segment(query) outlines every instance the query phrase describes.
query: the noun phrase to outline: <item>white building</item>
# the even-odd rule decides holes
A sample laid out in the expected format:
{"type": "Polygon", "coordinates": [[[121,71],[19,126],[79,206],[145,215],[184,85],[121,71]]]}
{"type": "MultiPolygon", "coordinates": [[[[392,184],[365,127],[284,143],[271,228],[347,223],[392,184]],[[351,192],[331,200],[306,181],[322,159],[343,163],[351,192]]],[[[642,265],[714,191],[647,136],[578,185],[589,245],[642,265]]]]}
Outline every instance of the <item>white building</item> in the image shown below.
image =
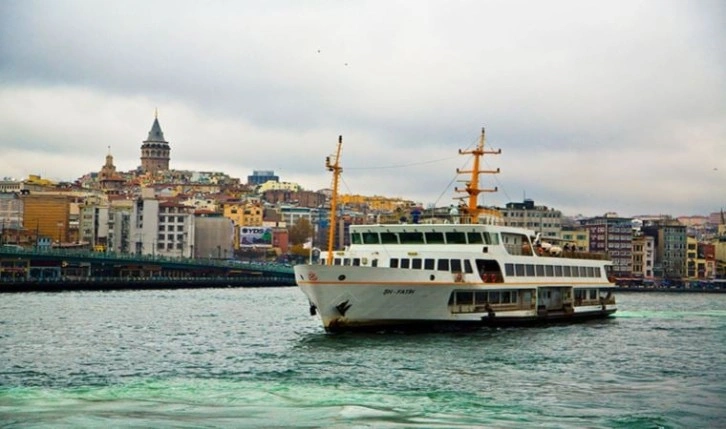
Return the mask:
{"type": "Polygon", "coordinates": [[[93,250],[98,246],[106,246],[108,242],[109,230],[109,206],[107,202],[95,197],[91,197],[79,205],[79,241],[83,243],[89,243],[93,250]]]}
{"type": "Polygon", "coordinates": [[[257,191],[260,195],[267,191],[274,190],[284,190],[294,192],[298,192],[301,188],[299,184],[290,182],[279,182],[270,180],[260,185],[257,191]]]}
{"type": "Polygon", "coordinates": [[[193,257],[195,234],[193,208],[175,202],[165,201],[160,201],[154,197],[153,189],[143,188],[141,197],[134,202],[130,218],[129,231],[129,237],[131,245],[131,253],[137,254],[174,257],[193,257]]]}

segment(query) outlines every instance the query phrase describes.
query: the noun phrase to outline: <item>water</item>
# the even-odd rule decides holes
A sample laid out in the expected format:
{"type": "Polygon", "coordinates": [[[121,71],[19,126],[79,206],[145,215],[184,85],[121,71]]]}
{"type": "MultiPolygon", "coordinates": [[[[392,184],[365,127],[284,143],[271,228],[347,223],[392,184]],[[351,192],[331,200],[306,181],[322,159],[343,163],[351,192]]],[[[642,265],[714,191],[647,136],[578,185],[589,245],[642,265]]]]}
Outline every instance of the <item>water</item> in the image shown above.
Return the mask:
{"type": "Polygon", "coordinates": [[[485,329],[461,334],[325,334],[316,318],[308,316],[307,300],[296,288],[202,290],[0,294],[0,427],[160,427],[435,428],[512,427],[666,428],[725,427],[726,410],[726,295],[629,293],[618,294],[620,310],[612,319],[583,324],[528,328],[485,329]]]}

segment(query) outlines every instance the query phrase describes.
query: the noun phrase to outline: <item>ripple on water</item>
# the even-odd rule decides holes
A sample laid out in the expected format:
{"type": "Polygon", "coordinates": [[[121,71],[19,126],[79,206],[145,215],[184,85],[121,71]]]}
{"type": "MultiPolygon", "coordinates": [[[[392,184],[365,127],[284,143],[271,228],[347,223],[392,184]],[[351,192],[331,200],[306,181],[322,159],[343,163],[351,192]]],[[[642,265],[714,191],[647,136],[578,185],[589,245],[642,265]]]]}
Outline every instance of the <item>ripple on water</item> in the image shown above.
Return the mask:
{"type": "Polygon", "coordinates": [[[0,362],[10,362],[0,369],[0,414],[13,425],[55,427],[137,426],[310,427],[716,427],[723,417],[722,404],[726,394],[726,339],[722,329],[726,324],[726,296],[623,294],[618,297],[621,310],[611,319],[591,323],[530,328],[484,329],[468,333],[418,334],[327,335],[307,311],[307,300],[294,288],[7,295],[0,305],[0,362]]]}

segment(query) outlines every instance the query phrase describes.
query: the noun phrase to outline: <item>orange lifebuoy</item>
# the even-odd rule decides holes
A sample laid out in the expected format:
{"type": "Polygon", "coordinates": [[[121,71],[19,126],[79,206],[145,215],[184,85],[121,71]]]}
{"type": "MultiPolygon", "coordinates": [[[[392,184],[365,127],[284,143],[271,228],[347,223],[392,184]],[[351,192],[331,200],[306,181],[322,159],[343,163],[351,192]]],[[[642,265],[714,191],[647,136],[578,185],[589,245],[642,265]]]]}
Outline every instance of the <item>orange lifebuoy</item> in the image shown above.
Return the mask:
{"type": "Polygon", "coordinates": [[[463,282],[463,274],[461,273],[456,273],[455,278],[455,282],[463,282]]]}

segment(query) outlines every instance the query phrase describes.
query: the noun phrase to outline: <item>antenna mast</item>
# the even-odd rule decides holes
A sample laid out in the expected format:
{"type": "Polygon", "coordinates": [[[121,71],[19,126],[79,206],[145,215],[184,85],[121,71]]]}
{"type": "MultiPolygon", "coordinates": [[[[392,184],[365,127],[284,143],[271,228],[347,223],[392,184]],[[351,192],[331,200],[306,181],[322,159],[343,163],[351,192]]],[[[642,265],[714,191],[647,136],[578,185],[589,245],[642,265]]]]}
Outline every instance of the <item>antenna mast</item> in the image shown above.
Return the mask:
{"type": "Polygon", "coordinates": [[[333,173],[333,185],[330,208],[328,241],[327,264],[332,265],[334,245],[334,241],[337,221],[337,201],[339,177],[342,172],[342,168],[339,163],[342,143],[342,136],[339,136],[336,155],[334,161],[331,163],[330,157],[326,157],[326,168],[333,173]]]}
{"type": "MultiPolygon", "coordinates": [[[[486,174],[498,174],[501,169],[491,170],[480,170],[480,159],[485,154],[501,154],[501,149],[495,150],[485,150],[485,128],[482,128],[481,134],[477,148],[470,150],[459,150],[459,154],[471,154],[475,157],[472,170],[461,170],[457,168],[457,174],[471,173],[469,181],[467,181],[464,189],[455,188],[456,192],[464,192],[468,194],[468,203],[465,209],[471,223],[478,223],[478,219],[481,214],[486,212],[499,217],[499,213],[495,213],[491,210],[478,206],[478,195],[482,192],[496,192],[498,188],[488,189],[483,189],[479,188],[479,175],[483,173],[486,174]]],[[[457,197],[463,199],[467,197],[457,197]]]]}

